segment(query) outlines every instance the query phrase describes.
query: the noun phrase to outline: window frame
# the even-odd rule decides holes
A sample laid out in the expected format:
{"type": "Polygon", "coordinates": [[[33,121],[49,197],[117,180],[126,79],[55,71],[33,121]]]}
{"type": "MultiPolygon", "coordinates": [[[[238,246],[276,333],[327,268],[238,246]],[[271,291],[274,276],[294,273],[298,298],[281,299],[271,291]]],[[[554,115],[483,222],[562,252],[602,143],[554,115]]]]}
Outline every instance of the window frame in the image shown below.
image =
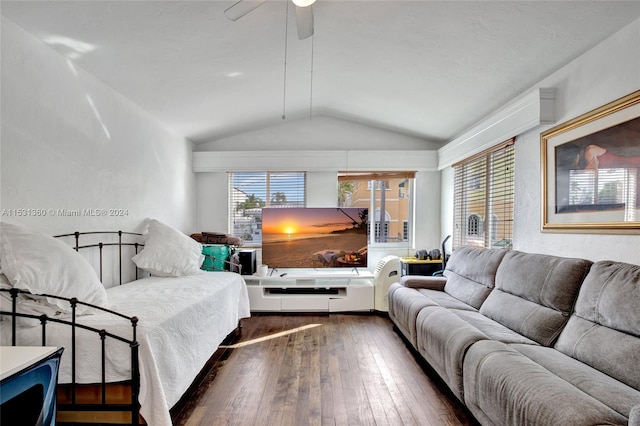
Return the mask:
{"type": "Polygon", "coordinates": [[[307,173],[303,171],[234,171],[232,172],[227,172],[228,186],[227,232],[232,235],[243,238],[243,247],[252,247],[259,248],[262,244],[262,230],[261,212],[259,220],[256,215],[256,220],[254,224],[250,224],[250,230],[252,237],[258,230],[260,236],[259,240],[245,240],[242,236],[236,234],[237,227],[234,226],[238,218],[247,216],[235,216],[234,213],[237,208],[238,199],[235,192],[245,192],[234,185],[234,175],[244,174],[245,175],[256,175],[255,178],[259,178],[259,174],[264,174],[265,187],[264,192],[265,199],[258,198],[265,204],[253,209],[261,209],[265,207],[270,207],[279,206],[283,208],[306,207],[307,201],[307,173]],[[302,201],[298,200],[292,201],[290,206],[285,207],[281,204],[273,201],[274,195],[283,192],[277,190],[280,189],[276,184],[276,190],[272,192],[273,187],[269,183],[273,181],[272,177],[279,175],[297,175],[303,179],[302,189],[297,188],[296,196],[302,195],[302,201]]]}
{"type": "MultiPolygon", "coordinates": [[[[356,194],[358,188],[366,190],[368,194],[369,224],[369,246],[373,247],[396,248],[409,248],[413,247],[414,235],[415,211],[414,207],[415,199],[415,172],[409,171],[377,172],[365,171],[367,172],[338,172],[338,186],[341,182],[348,181],[353,182],[356,194]],[[379,208],[376,194],[381,193],[379,181],[385,181],[384,190],[386,198],[392,195],[397,198],[389,198],[391,202],[407,202],[407,217],[398,217],[395,221],[397,229],[403,240],[398,240],[383,242],[377,241],[380,230],[381,221],[377,219],[379,208]],[[405,190],[406,196],[395,195],[388,181],[393,179],[402,179],[408,181],[408,186],[405,190]]],[[[385,220],[384,224],[388,234],[391,223],[385,220]]],[[[338,190],[339,206],[349,207],[354,205],[341,205],[340,192],[338,190]]],[[[345,197],[346,201],[352,197],[345,197]]],[[[360,197],[361,202],[365,199],[360,197]]],[[[390,211],[385,209],[386,213],[390,211]]]]}

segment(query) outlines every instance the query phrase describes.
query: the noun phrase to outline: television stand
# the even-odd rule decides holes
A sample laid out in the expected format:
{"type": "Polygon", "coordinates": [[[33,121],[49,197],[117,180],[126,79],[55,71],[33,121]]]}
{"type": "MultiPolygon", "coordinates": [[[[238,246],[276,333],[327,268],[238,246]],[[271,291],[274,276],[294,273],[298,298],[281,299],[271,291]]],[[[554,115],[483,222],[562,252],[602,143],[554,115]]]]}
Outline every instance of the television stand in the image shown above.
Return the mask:
{"type": "Polygon", "coordinates": [[[354,270],[350,268],[336,268],[334,269],[293,269],[281,270],[271,276],[261,277],[256,275],[244,276],[248,290],[250,302],[250,308],[252,312],[336,312],[369,311],[374,310],[374,290],[373,275],[370,271],[354,270]]]}

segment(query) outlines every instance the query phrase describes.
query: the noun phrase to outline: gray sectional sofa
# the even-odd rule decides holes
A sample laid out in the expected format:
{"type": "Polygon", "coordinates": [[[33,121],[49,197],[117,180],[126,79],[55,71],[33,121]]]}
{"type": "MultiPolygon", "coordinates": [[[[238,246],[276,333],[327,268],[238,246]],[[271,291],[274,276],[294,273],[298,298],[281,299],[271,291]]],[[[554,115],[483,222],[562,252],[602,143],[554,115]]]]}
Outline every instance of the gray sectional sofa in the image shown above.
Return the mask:
{"type": "Polygon", "coordinates": [[[604,261],[593,263],[587,260],[503,250],[462,247],[453,252],[442,277],[404,276],[389,288],[389,315],[397,329],[444,381],[458,399],[464,403],[482,425],[640,425],[640,266],[617,262],[604,261]]]}

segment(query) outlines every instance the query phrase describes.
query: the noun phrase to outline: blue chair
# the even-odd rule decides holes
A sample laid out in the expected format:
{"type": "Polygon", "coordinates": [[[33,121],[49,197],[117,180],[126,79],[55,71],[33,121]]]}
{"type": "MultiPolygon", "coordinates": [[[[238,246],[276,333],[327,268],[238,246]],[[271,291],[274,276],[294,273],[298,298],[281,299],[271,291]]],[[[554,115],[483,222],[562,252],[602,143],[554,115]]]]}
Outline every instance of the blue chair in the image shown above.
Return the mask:
{"type": "Polygon", "coordinates": [[[54,426],[56,421],[56,389],[59,365],[63,349],[60,348],[46,358],[37,363],[6,378],[0,384],[0,423],[4,426],[18,425],[23,426],[31,425],[42,426],[54,426]]]}

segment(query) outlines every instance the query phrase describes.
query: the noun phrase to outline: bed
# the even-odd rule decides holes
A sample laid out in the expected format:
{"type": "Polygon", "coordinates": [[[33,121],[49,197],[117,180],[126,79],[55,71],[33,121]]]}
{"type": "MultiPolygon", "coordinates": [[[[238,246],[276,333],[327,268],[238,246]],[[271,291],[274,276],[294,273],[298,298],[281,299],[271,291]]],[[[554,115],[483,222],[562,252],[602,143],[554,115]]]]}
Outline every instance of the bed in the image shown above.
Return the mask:
{"type": "MultiPolygon", "coordinates": [[[[59,371],[58,420],[84,422],[95,421],[97,413],[107,412],[108,421],[137,424],[140,420],[137,409],[147,425],[171,425],[170,408],[176,404],[225,338],[237,330],[241,319],[249,316],[249,300],[245,282],[241,275],[229,272],[207,272],[191,267],[203,261],[194,252],[201,247],[177,235],[178,243],[164,235],[155,241],[151,231],[165,224],[153,223],[144,239],[146,246],[137,254],[139,243],[123,243],[121,232],[116,242],[81,245],[75,233],[75,247],[46,239],[44,248],[40,240],[38,250],[43,250],[42,256],[58,259],[47,244],[64,245],[77,255],[81,248],[98,248],[100,265],[95,275],[103,275],[105,271],[121,280],[127,255],[122,255],[123,247],[135,247],[136,275],[141,265],[148,276],[104,289],[104,293],[92,283],[89,290],[76,300],[66,280],[73,281],[73,277],[62,277],[61,291],[34,291],[16,276],[9,265],[13,262],[11,240],[17,231],[12,226],[2,225],[2,254],[0,266],[4,283],[0,288],[3,295],[1,345],[41,345],[65,347],[59,371]],[[120,260],[116,267],[103,266],[103,251],[108,247],[117,248],[120,260]],[[185,261],[185,246],[189,247],[191,259],[185,261]],[[159,242],[163,252],[159,255],[153,251],[159,242]],[[168,265],[173,274],[156,269],[168,265]],[[179,251],[171,253],[177,245],[179,251]]],[[[52,260],[43,259],[31,249],[29,265],[36,270],[52,260]]],[[[77,257],[69,256],[81,264],[77,257]]]]}

